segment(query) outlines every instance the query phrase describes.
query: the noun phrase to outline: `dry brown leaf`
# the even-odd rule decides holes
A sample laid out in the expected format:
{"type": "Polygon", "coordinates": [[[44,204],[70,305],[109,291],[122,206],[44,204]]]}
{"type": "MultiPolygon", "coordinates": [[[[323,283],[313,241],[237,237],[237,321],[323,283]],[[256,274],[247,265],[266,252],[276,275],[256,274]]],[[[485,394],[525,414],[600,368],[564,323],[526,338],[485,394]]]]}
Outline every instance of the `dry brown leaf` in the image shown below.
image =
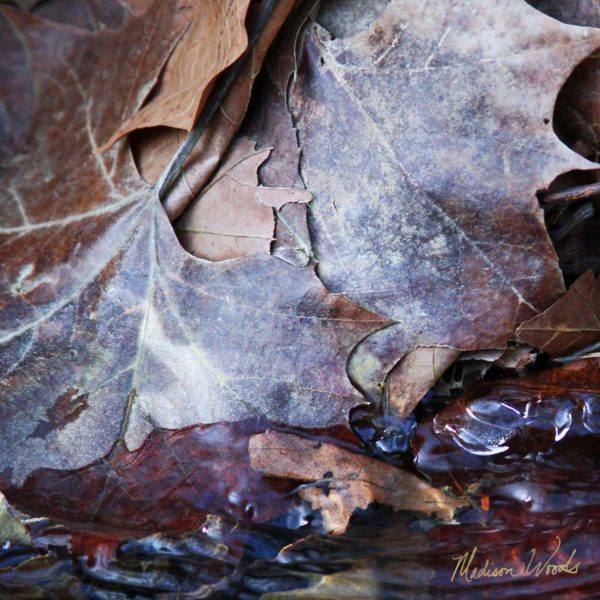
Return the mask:
{"type": "Polygon", "coordinates": [[[217,76],[243,54],[248,44],[245,21],[250,0],[181,0],[179,7],[181,20],[189,23],[181,38],[167,62],[158,84],[152,95],[140,111],[121,125],[104,147],[109,147],[119,138],[136,129],[162,126],[190,130],[207,99],[217,76]]]}
{"type": "Polygon", "coordinates": [[[452,348],[436,346],[432,347],[419,347],[405,355],[397,365],[393,368],[388,377],[387,390],[388,408],[391,414],[401,417],[406,417],[412,412],[420,400],[431,388],[443,373],[460,355],[462,351],[452,348]]]}
{"type": "Polygon", "coordinates": [[[365,508],[374,502],[390,505],[397,510],[409,510],[438,515],[441,519],[451,519],[458,508],[468,505],[467,501],[449,496],[413,475],[375,459],[346,450],[333,444],[318,442],[295,435],[271,431],[252,436],[249,443],[249,450],[252,468],[262,472],[265,476],[328,484],[326,489],[315,487],[305,487],[299,491],[300,496],[310,502],[313,508],[321,510],[325,528],[332,533],[342,533],[346,528],[355,508],[365,508]]]}
{"type": "Polygon", "coordinates": [[[516,331],[518,340],[536,347],[554,357],[566,355],[577,351],[600,340],[600,281],[596,279],[592,271],[587,271],[570,287],[568,291],[543,313],[521,324],[516,331]]]}
{"type": "Polygon", "coordinates": [[[177,229],[181,243],[191,253],[202,258],[218,261],[261,253],[269,255],[274,236],[275,221],[273,209],[279,210],[287,203],[308,203],[312,196],[305,190],[286,188],[270,188],[259,186],[257,172],[260,165],[269,157],[270,149],[256,151],[254,142],[245,138],[240,138],[231,149],[227,158],[211,182],[177,222],[177,229]]]}
{"type": "MultiPolygon", "coordinates": [[[[192,200],[207,183],[226,153],[230,143],[242,122],[247,110],[254,82],[261,68],[263,61],[270,46],[293,7],[295,0],[284,0],[278,3],[270,17],[265,28],[253,48],[246,63],[222,104],[220,109],[196,144],[192,153],[186,162],[183,175],[174,185],[164,203],[165,209],[171,221],[179,217],[192,200]]],[[[132,141],[137,164],[141,174],[147,182],[154,183],[168,164],[182,140],[181,132],[174,129],[163,128],[158,132],[152,132],[148,140],[145,133],[132,141]]],[[[251,9],[248,19],[255,19],[259,8],[251,9]]]]}

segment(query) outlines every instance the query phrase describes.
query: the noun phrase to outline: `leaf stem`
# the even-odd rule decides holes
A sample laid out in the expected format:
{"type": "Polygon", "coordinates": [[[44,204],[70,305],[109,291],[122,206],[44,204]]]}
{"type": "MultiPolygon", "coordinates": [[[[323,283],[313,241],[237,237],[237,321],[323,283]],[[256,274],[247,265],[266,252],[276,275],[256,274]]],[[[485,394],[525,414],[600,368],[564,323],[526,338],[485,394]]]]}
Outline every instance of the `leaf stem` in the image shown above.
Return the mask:
{"type": "Polygon", "coordinates": [[[582,200],[592,200],[600,198],[600,182],[596,182],[588,184],[572,187],[564,190],[553,192],[540,193],[540,201],[543,206],[550,206],[560,204],[566,204],[582,200]]]}
{"type": "Polygon", "coordinates": [[[254,46],[260,37],[276,5],[279,0],[264,0],[261,7],[255,26],[245,51],[229,68],[219,79],[199,119],[171,160],[165,171],[157,182],[157,196],[161,202],[165,199],[175,181],[180,175],[186,160],[225,98],[246,62],[254,46]]]}

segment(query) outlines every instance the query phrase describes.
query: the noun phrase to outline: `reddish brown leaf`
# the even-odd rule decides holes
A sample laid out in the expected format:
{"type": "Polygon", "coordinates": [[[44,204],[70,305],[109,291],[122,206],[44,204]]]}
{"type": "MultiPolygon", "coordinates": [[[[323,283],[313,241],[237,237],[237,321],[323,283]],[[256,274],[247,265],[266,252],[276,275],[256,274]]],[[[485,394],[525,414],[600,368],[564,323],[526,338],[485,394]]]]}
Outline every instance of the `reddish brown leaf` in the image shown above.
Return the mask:
{"type": "Polygon", "coordinates": [[[590,270],[583,275],[570,287],[568,291],[543,313],[521,324],[517,330],[517,338],[521,341],[531,345],[555,357],[569,354],[600,341],[600,283],[590,270]]]}
{"type": "Polygon", "coordinates": [[[248,41],[245,26],[245,17],[251,0],[234,0],[227,2],[220,0],[184,0],[180,6],[180,19],[189,24],[166,64],[157,87],[148,101],[140,111],[122,124],[107,143],[107,147],[126,134],[136,129],[163,126],[190,131],[212,88],[215,78],[245,51],[248,41]]]}

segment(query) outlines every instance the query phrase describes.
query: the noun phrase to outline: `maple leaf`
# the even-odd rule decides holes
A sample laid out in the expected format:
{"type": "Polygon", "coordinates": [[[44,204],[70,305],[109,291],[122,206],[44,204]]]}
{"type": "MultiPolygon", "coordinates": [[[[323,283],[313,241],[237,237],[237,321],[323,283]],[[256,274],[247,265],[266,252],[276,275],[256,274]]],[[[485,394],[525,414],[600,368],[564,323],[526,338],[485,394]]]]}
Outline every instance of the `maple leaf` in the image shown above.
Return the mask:
{"type": "Polygon", "coordinates": [[[536,347],[554,357],[561,356],[578,351],[585,347],[600,341],[600,284],[596,279],[592,271],[588,271],[583,275],[570,287],[568,291],[544,312],[531,319],[526,321],[519,326],[516,333],[518,340],[536,347]]]}
{"type": "Polygon", "coordinates": [[[379,342],[366,340],[355,353],[349,372],[360,387],[376,395],[378,382],[365,380],[361,367],[379,363],[383,378],[402,354],[418,346],[445,346],[462,349],[503,347],[519,323],[545,309],[564,291],[561,275],[535,195],[562,171],[594,166],[564,146],[553,132],[551,122],[555,96],[573,67],[600,43],[599,31],[561,24],[518,0],[482,2],[447,0],[425,5],[406,0],[393,0],[370,29],[350,38],[331,38],[323,28],[314,24],[306,33],[301,61],[289,98],[302,149],[301,172],[314,198],[308,218],[320,277],[331,292],[346,294],[352,301],[397,321],[397,342],[391,343],[391,329],[375,334],[379,342]]]}
{"type": "Polygon", "coordinates": [[[2,200],[6,208],[1,223],[0,318],[1,345],[0,468],[4,485],[22,482],[35,468],[74,469],[100,458],[121,442],[136,450],[155,427],[179,428],[194,424],[257,417],[304,427],[346,424],[349,408],[362,401],[346,376],[346,359],[353,346],[368,333],[388,322],[340,296],[329,295],[311,268],[298,268],[274,257],[258,256],[214,264],[191,256],[182,249],[154,192],[138,175],[123,141],[101,156],[96,146],[137,110],[172,45],[173,4],[155,1],[143,15],[128,14],[119,30],[82,31],[2,8],[2,45],[23,69],[9,74],[20,98],[20,118],[9,131],[2,129],[2,200]]]}

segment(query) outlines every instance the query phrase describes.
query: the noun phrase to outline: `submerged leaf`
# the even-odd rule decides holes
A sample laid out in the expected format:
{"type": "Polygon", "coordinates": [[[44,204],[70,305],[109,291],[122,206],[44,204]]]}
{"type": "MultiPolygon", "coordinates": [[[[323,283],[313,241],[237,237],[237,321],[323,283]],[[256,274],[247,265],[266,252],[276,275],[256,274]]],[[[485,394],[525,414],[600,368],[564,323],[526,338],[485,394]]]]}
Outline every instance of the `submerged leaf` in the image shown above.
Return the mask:
{"type": "Polygon", "coordinates": [[[342,533],[346,528],[355,508],[366,508],[373,502],[391,505],[395,510],[410,510],[437,515],[444,519],[451,519],[457,509],[468,505],[467,501],[446,495],[415,476],[378,460],[346,450],[333,444],[317,442],[295,435],[269,431],[263,434],[256,434],[250,439],[249,448],[252,467],[267,476],[313,482],[318,486],[303,487],[298,494],[322,513],[325,529],[333,533],[342,533]]]}

